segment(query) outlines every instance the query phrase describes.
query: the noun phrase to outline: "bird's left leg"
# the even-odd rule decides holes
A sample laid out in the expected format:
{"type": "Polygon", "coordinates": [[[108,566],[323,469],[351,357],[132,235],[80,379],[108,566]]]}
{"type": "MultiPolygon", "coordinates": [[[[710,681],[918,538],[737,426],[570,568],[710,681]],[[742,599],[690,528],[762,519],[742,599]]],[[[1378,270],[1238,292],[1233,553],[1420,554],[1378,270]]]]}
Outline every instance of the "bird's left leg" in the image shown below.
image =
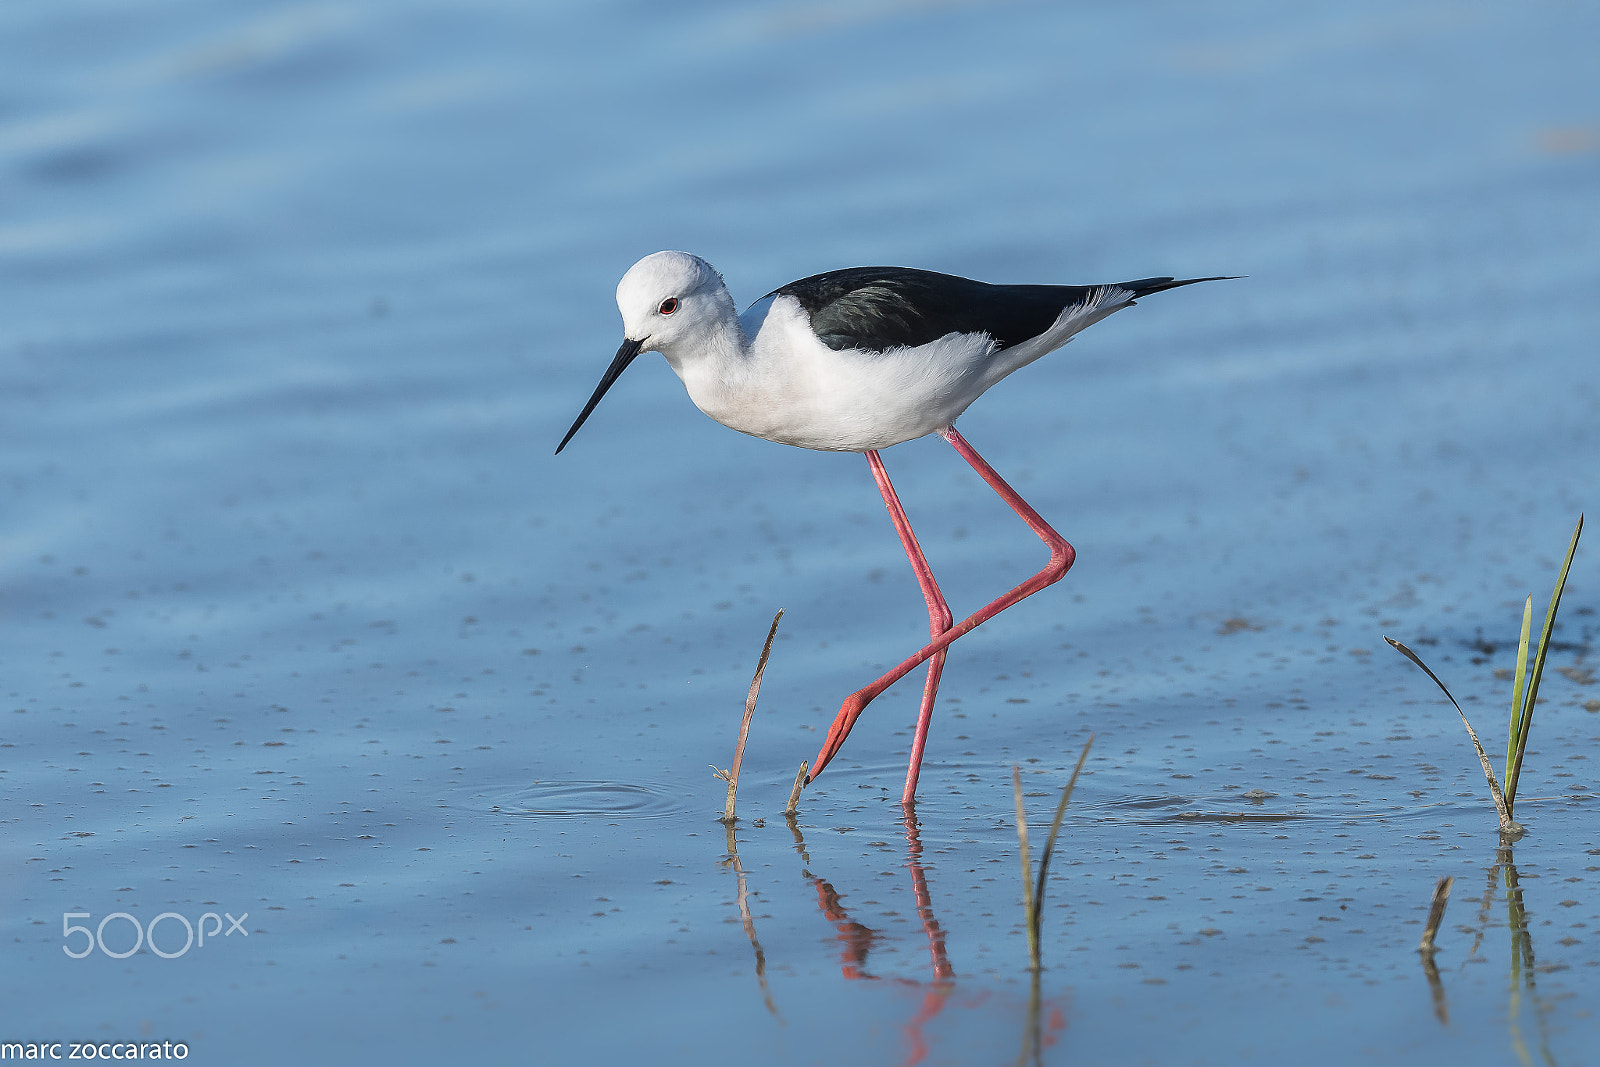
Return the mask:
{"type": "MultiPolygon", "coordinates": [[[[937,638],[952,626],[953,616],[938,585],[877,451],[871,449],[865,453],[875,480],[921,587],[928,609],[931,637],[937,638]]],[[[903,805],[913,805],[920,768],[946,653],[942,648],[930,658],[917,725],[912,745],[902,800],[903,805]]]]}

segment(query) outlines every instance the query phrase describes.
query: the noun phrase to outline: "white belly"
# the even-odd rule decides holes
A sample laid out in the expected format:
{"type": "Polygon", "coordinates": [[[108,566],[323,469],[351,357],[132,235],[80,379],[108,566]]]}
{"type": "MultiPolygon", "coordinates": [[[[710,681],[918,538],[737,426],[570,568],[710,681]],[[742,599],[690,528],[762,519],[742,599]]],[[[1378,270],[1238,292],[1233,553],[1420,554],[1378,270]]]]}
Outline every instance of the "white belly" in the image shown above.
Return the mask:
{"type": "Polygon", "coordinates": [[[994,346],[985,335],[951,335],[926,345],[880,353],[830,350],[811,334],[808,319],[793,298],[781,298],[769,308],[752,308],[754,339],[737,363],[724,360],[686,361],[678,370],[693,401],[710,417],[735,430],[780,443],[821,450],[860,451],[885,448],[950,426],[990,383],[984,373],[994,346]]]}

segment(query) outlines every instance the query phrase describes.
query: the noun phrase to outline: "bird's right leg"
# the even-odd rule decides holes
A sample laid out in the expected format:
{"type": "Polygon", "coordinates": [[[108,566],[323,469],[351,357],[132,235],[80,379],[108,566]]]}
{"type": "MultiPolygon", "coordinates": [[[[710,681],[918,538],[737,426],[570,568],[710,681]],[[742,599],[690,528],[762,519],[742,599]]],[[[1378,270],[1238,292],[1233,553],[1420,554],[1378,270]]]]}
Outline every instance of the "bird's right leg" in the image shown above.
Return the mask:
{"type": "MultiPolygon", "coordinates": [[[[868,450],[866,456],[875,480],[919,582],[928,608],[931,638],[937,639],[952,626],[953,616],[938,585],[877,451],[868,450]]],[[[903,805],[914,804],[916,787],[946,652],[942,649],[930,658],[919,715],[911,750],[902,800],[903,805]]]]}

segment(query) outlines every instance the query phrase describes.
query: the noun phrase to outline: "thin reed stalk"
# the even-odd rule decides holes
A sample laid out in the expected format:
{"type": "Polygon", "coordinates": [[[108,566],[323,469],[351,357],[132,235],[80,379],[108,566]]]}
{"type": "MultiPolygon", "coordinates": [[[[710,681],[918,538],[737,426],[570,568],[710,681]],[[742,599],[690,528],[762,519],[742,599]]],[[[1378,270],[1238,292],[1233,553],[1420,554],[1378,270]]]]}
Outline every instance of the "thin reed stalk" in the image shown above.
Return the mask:
{"type": "Polygon", "coordinates": [[[1028,832],[1018,765],[1013,765],[1013,782],[1023,886],[1026,927],[1031,971],[1036,973],[1042,969],[1041,950],[1042,909],[1049,864],[1068,803],[1094,740],[1093,734],[1086,742],[1069,781],[1063,789],[1042,853],[1036,883],[1032,868],[1028,832]]]}
{"type": "Polygon", "coordinates": [[[743,756],[764,673],[778,626],[784,612],[779,608],[770,626],[748,694],[732,764],[728,770],[719,770],[713,765],[714,776],[726,782],[728,787],[724,812],[720,821],[731,825],[735,820],[736,795],[743,756]]]}
{"type": "MultiPolygon", "coordinates": [[[[1038,946],[1042,924],[1042,909],[1048,869],[1064,814],[1077,781],[1096,735],[1091,734],[1087,740],[1068,783],[1065,787],[1055,812],[1051,827],[1041,856],[1036,888],[1033,894],[1033,945],[1038,946]]],[[[1036,969],[1039,961],[1035,959],[1036,969]]]]}

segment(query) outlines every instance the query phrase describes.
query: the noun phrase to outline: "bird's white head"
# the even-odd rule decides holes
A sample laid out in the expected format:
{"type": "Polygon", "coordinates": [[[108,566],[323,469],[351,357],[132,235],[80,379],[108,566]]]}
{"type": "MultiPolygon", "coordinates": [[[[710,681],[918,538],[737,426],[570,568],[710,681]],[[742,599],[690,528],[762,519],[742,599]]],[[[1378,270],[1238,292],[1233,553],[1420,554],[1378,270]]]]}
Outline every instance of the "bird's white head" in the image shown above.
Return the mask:
{"type": "Polygon", "coordinates": [[[704,259],[679,251],[660,251],[643,258],[627,271],[617,287],[617,302],[624,321],[625,339],[590,399],[556,450],[561,451],[628,365],[643,351],[660,351],[680,374],[683,361],[731,336],[740,336],[736,307],[719,274],[704,259]]]}
{"type": "Polygon", "coordinates": [[[646,256],[629,269],[618,284],[616,297],[628,340],[640,342],[640,351],[659,351],[673,359],[677,346],[703,343],[713,328],[736,316],[734,304],[719,274],[704,259],[679,251],[662,251],[646,256]]]}

